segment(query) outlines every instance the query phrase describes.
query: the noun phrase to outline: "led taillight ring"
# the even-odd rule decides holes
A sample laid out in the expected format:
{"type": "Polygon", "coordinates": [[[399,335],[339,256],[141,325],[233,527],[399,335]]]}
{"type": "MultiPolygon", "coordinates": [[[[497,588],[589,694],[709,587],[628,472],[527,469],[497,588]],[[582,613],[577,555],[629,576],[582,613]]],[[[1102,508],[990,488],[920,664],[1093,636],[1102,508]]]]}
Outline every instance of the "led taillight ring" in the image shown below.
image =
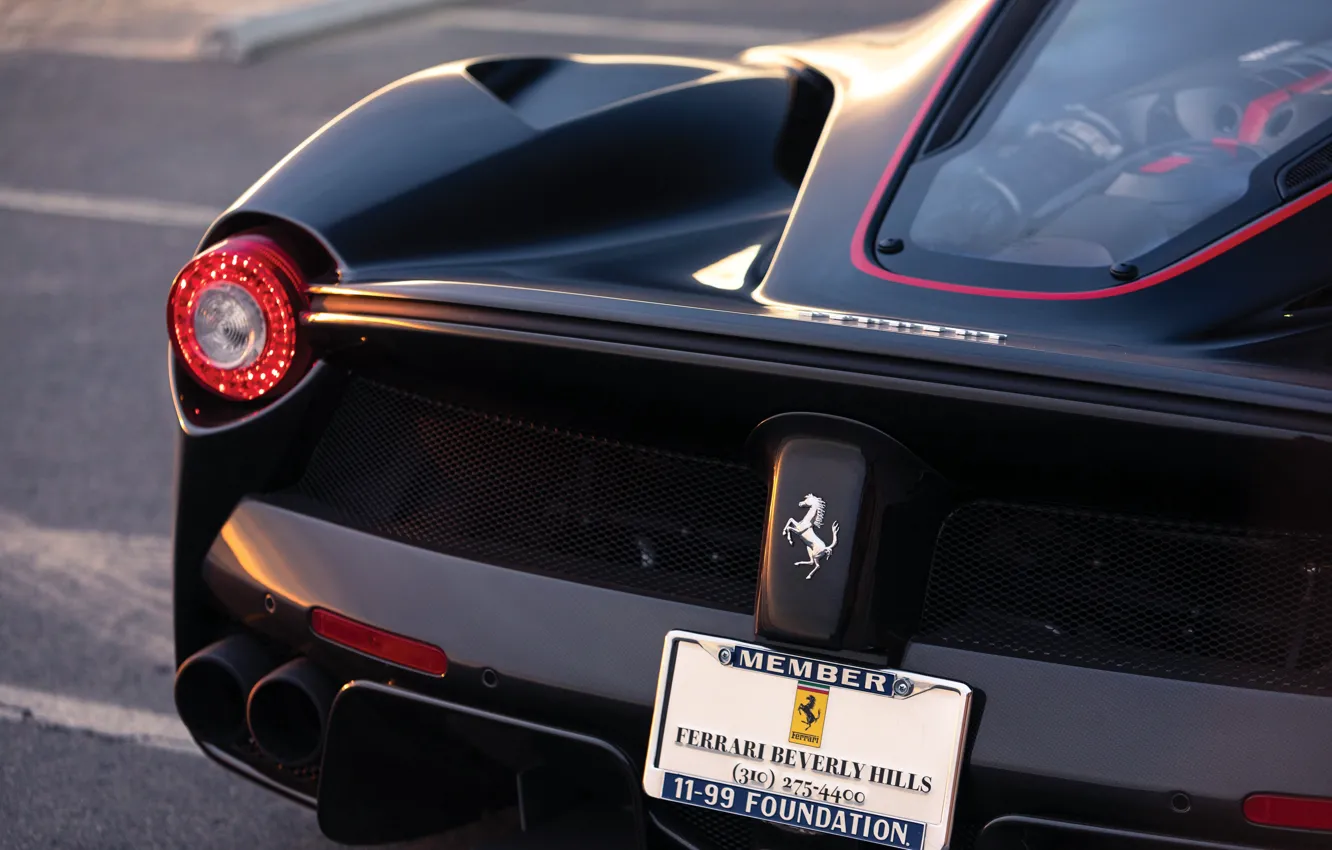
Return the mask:
{"type": "Polygon", "coordinates": [[[193,259],[182,269],[173,283],[167,306],[168,327],[174,351],[195,380],[208,390],[229,400],[250,401],[270,393],[290,375],[295,363],[304,359],[299,327],[299,311],[304,308],[305,281],[294,261],[269,237],[247,233],[221,242],[193,259]]]}

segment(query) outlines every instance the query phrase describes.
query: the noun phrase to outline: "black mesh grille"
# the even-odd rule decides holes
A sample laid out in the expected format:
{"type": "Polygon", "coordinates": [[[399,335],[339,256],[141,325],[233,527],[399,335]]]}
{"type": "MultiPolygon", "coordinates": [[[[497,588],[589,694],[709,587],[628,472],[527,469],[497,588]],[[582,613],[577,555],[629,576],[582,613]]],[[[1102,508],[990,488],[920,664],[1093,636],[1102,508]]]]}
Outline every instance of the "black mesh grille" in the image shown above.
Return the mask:
{"type": "Polygon", "coordinates": [[[460,407],[364,379],[354,379],[294,491],[325,506],[339,521],[380,535],[472,559],[746,612],[753,610],[766,501],[766,483],[757,473],[742,465],[622,443],[460,407]]]}
{"type": "Polygon", "coordinates": [[[691,843],[708,850],[750,850],[754,846],[755,820],[745,817],[681,803],[657,800],[653,802],[652,809],[654,815],[661,824],[691,843]]]}
{"type": "Polygon", "coordinates": [[[1138,673],[1304,692],[1332,692],[1332,538],[1257,532],[1059,509],[978,502],[961,507],[947,519],[938,538],[919,639],[985,651],[1138,673]]]}
{"type": "Polygon", "coordinates": [[[975,850],[979,834],[984,825],[979,822],[971,821],[958,818],[954,822],[947,850],[975,850]]]}
{"type": "Polygon", "coordinates": [[[1324,181],[1332,172],[1332,144],[1328,144],[1286,169],[1279,179],[1282,198],[1290,198],[1324,181]]]}

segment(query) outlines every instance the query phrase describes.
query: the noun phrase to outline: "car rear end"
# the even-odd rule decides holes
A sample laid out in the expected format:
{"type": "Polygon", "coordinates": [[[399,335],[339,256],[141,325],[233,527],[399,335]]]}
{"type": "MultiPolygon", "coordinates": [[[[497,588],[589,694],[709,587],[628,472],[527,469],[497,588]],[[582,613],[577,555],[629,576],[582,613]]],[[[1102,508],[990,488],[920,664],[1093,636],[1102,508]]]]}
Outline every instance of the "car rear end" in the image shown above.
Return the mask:
{"type": "MultiPolygon", "coordinates": [[[[782,347],[780,359],[728,354],[724,338],[675,349],[659,334],[635,344],[640,329],[531,327],[533,317],[505,311],[431,307],[432,318],[389,320],[334,297],[310,305],[323,357],[285,397],[228,425],[187,426],[180,447],[176,612],[180,659],[237,634],[264,647],[246,685],[290,659],[309,658],[330,684],[374,683],[381,728],[345,725],[319,696],[290,712],[318,715],[295,764],[283,764],[285,738],[259,748],[244,723],[205,744],[213,756],[313,803],[335,839],[354,823],[395,823],[372,789],[397,779],[421,790],[431,826],[520,803],[552,816],[595,804],[635,813],[626,836],[661,830],[702,846],[743,847],[767,826],[732,816],[641,798],[637,783],[649,731],[663,636],[672,629],[752,641],[772,475],[745,450],[751,430],[775,414],[813,410],[879,426],[929,461],[950,484],[944,504],[901,514],[874,567],[891,600],[855,611],[861,646],[797,651],[963,681],[977,693],[958,810],[959,835],[999,819],[989,835],[1064,834],[1079,847],[1093,840],[1077,824],[1171,836],[1286,847],[1316,846],[1315,834],[1259,827],[1245,812],[1251,795],[1321,790],[1332,641],[1327,537],[1319,533],[1324,452],[1282,427],[899,379],[863,359],[782,347]],[[545,810],[517,790],[545,771],[575,776],[588,793],[545,810]],[[513,740],[529,738],[592,754],[571,757],[509,752],[513,740]],[[455,799],[442,789],[491,774],[487,793],[455,799]],[[494,741],[467,731],[467,711],[478,711],[494,741]],[[395,713],[399,701],[421,716],[409,735],[395,713]],[[351,622],[321,626],[322,611],[351,622]]],[[[176,392],[184,399],[197,391],[177,367],[176,392]]]]}
{"type": "MultiPolygon", "coordinates": [[[[952,741],[958,766],[920,846],[962,848],[1315,848],[1332,834],[1332,535],[1326,534],[1332,463],[1323,302],[1305,293],[1321,270],[1307,234],[1324,220],[1314,201],[1275,196],[1241,231],[1221,230],[1192,255],[1196,220],[1169,208],[1183,230],[1145,248],[1142,268],[1059,267],[1070,242],[1023,244],[1025,261],[969,255],[918,271],[957,246],[906,227],[942,158],[910,164],[969,89],[958,71],[1036,25],[1046,4],[958,1],[893,32],[754,54],[748,64],[582,57],[488,61],[424,72],[369,98],[299,148],[225,214],[172,288],[170,377],[180,426],[174,571],[178,709],[207,754],[229,768],[317,809],[324,833],[347,844],[409,839],[513,814],[529,844],[718,849],[855,846],[800,826],[662,798],[659,747],[673,636],[688,635],[728,668],[739,650],[837,669],[837,682],[928,683],[968,697],[962,720],[883,734],[952,741]],[[1264,288],[1245,284],[1276,243],[1290,248],[1264,288]],[[946,279],[945,271],[995,267],[984,293],[946,279]]],[[[787,683],[814,701],[777,706],[793,737],[839,721],[817,677],[787,683]]],[[[1184,166],[1152,159],[1151,179],[1184,166]]]]}

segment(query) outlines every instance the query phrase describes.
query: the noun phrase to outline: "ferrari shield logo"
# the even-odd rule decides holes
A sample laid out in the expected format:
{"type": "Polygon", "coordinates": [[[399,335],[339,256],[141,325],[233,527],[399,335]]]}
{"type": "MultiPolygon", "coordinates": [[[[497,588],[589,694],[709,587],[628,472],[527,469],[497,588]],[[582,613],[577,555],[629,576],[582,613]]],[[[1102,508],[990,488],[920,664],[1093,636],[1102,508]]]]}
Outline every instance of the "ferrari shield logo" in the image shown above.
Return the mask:
{"type": "Polygon", "coordinates": [[[788,741],[815,748],[820,748],[823,727],[827,709],[828,693],[828,686],[802,680],[798,682],[788,741]]]}

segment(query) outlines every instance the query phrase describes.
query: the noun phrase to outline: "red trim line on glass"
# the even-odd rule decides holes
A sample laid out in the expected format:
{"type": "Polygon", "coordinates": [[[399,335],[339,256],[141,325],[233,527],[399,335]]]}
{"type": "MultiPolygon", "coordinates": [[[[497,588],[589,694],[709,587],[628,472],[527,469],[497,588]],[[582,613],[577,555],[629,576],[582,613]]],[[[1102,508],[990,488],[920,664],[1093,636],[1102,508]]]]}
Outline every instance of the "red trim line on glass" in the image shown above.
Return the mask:
{"type": "Polygon", "coordinates": [[[901,283],[914,280],[890,273],[878,266],[868,253],[868,233],[878,206],[907,152],[912,145],[926,117],[986,18],[993,7],[993,2],[978,14],[961,39],[960,43],[939,73],[920,107],[910,123],[874,189],[868,204],[862,213],[851,246],[851,262],[863,272],[892,280],[902,278],[901,283]]]}
{"type": "MultiPolygon", "coordinates": [[[[1160,284],[1191,270],[1275,226],[1332,194],[1332,182],[1270,212],[1176,263],[1130,283],[1093,290],[1070,292],[1047,292],[1003,289],[932,280],[893,273],[879,266],[872,256],[868,236],[877,209],[928,115],[994,4],[990,4],[980,13],[964,35],[959,46],[941,70],[926,98],[913,118],[875,187],[870,199],[861,216],[851,244],[851,262],[858,270],[880,279],[923,288],[969,295],[1027,300],[1058,301],[1092,300],[1132,293],[1160,284]]],[[[1332,80],[1332,72],[1323,72],[1286,88],[1301,93],[1332,80]]],[[[1237,145],[1239,140],[1215,139],[1213,143],[1223,147],[1237,145]]]]}
{"type": "Polygon", "coordinates": [[[1246,106],[1237,134],[1238,141],[1249,145],[1257,144],[1261,139],[1265,128],[1277,107],[1291,99],[1290,93],[1285,89],[1279,89],[1253,100],[1246,106]]]}

